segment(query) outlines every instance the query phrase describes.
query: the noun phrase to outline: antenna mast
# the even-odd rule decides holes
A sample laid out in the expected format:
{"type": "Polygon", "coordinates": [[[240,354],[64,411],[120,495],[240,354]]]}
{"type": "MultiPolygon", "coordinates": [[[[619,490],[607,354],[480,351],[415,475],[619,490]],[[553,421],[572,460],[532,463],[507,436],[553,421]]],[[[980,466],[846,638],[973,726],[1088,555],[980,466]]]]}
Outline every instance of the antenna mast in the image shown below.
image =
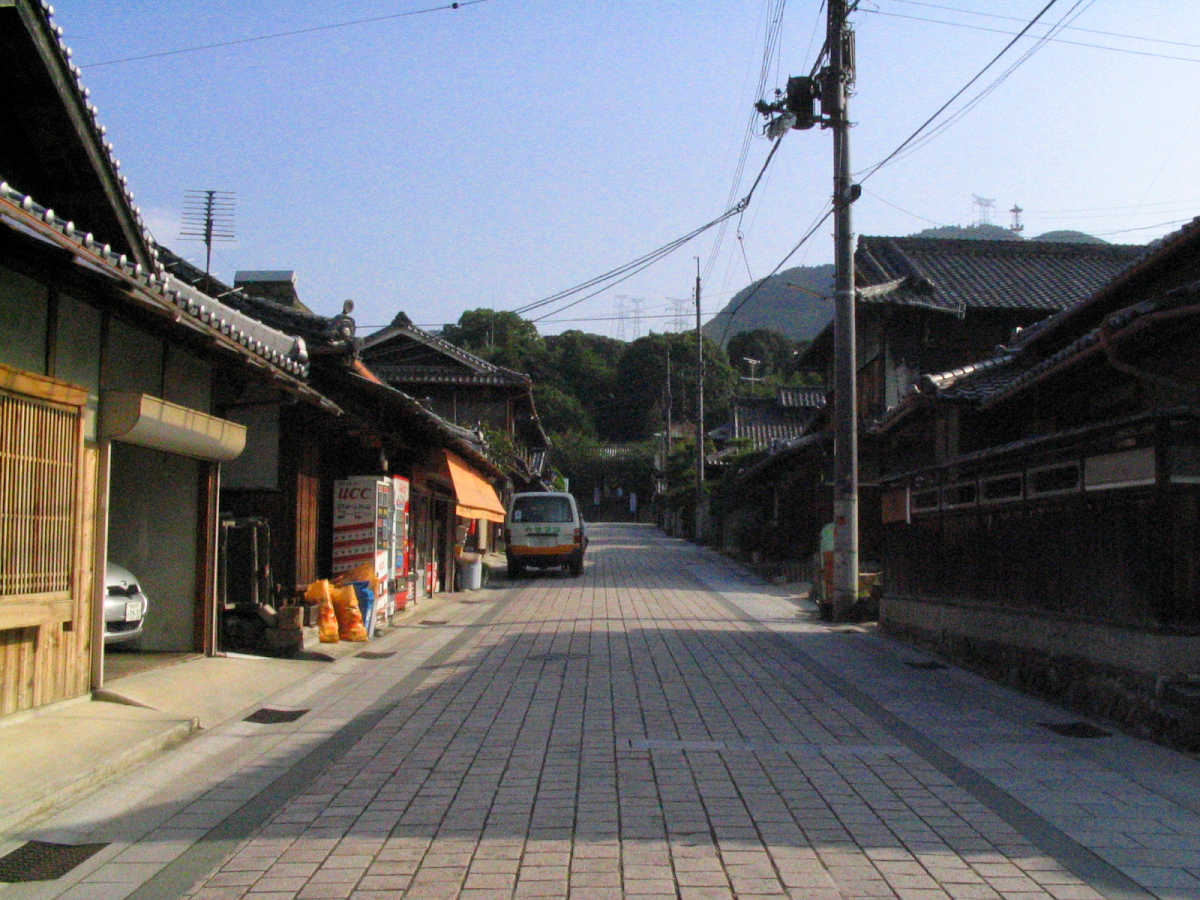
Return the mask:
{"type": "Polygon", "coordinates": [[[1012,222],[1009,229],[1013,233],[1018,234],[1024,231],[1024,226],[1021,221],[1020,217],[1024,210],[1017,204],[1015,204],[1009,211],[1012,215],[1012,222]]]}
{"type": "Polygon", "coordinates": [[[205,275],[209,275],[211,267],[212,246],[215,241],[234,241],[234,211],[236,204],[236,193],[216,190],[189,190],[185,192],[180,238],[202,239],[206,247],[205,275]]]}

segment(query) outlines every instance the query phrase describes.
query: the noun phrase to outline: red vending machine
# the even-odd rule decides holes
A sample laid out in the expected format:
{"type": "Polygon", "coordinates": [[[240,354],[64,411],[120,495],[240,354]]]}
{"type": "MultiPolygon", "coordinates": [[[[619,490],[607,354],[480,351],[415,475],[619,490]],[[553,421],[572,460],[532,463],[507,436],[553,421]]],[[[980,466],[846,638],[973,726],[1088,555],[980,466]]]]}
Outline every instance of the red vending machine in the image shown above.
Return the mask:
{"type": "Polygon", "coordinates": [[[396,611],[404,610],[409,602],[416,603],[415,578],[413,571],[413,542],[410,533],[411,493],[409,480],[400,476],[392,476],[393,520],[392,565],[392,594],[396,611]]]}

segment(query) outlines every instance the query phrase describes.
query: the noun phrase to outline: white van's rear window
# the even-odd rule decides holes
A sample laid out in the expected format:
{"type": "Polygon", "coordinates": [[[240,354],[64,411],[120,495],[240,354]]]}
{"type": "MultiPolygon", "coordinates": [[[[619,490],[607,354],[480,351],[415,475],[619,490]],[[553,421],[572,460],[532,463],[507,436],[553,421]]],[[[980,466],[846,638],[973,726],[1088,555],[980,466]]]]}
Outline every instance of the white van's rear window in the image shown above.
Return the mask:
{"type": "Polygon", "coordinates": [[[544,497],[520,497],[515,500],[512,512],[513,522],[538,523],[565,523],[573,520],[570,502],[566,497],[546,496],[544,497]]]}

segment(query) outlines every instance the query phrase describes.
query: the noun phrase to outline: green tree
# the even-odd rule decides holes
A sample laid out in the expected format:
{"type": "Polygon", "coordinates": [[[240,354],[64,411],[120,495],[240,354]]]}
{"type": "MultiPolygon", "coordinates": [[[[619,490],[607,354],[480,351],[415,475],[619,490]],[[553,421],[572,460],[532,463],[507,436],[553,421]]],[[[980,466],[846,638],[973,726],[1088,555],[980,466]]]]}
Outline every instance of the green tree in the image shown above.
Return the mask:
{"type": "Polygon", "coordinates": [[[580,401],[578,397],[551,384],[536,381],[533,386],[534,401],[543,426],[551,435],[572,432],[595,437],[596,430],[592,416],[580,401]]]}
{"type": "Polygon", "coordinates": [[[795,368],[795,355],[802,345],[771,329],[757,329],[752,331],[738,333],[729,339],[726,350],[730,363],[744,377],[786,379],[795,368]],[[748,359],[757,360],[756,366],[749,363],[748,359]]]}
{"type": "Polygon", "coordinates": [[[443,328],[442,337],[461,348],[491,362],[528,374],[536,380],[544,380],[549,371],[549,358],[545,343],[533,323],[512,312],[479,308],[463,312],[456,324],[443,328]]]}
{"type": "MultiPolygon", "coordinates": [[[[650,334],[629,344],[618,363],[614,403],[617,437],[622,440],[641,440],[664,428],[666,419],[667,379],[667,358],[670,354],[670,398],[673,421],[695,421],[697,405],[697,368],[695,335],[687,333],[650,334]]],[[[738,378],[720,348],[706,337],[703,343],[705,373],[704,382],[706,423],[724,421],[738,378]]]]}
{"type": "Polygon", "coordinates": [[[614,440],[613,411],[617,363],[626,346],[624,342],[608,337],[572,330],[545,338],[555,376],[562,390],[574,396],[588,413],[598,433],[605,440],[614,440]]]}

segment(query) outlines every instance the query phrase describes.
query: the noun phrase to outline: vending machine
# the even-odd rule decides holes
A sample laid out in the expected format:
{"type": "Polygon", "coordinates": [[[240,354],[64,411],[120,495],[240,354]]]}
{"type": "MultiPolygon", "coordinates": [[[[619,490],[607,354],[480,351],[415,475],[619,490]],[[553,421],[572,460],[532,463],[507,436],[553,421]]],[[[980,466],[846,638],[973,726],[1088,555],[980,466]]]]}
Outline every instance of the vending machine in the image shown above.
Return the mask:
{"type": "Polygon", "coordinates": [[[373,634],[377,624],[387,625],[394,611],[393,602],[389,589],[393,576],[395,509],[393,494],[393,482],[390,478],[374,476],[359,476],[335,481],[332,562],[332,571],[335,576],[348,572],[366,563],[370,565],[379,587],[372,616],[365,623],[369,633],[373,634]]]}
{"type": "Polygon", "coordinates": [[[413,572],[413,546],[409,527],[411,511],[410,505],[411,493],[409,480],[400,476],[392,476],[393,517],[392,542],[392,594],[395,611],[403,611],[408,604],[416,602],[415,579],[413,572]]]}

